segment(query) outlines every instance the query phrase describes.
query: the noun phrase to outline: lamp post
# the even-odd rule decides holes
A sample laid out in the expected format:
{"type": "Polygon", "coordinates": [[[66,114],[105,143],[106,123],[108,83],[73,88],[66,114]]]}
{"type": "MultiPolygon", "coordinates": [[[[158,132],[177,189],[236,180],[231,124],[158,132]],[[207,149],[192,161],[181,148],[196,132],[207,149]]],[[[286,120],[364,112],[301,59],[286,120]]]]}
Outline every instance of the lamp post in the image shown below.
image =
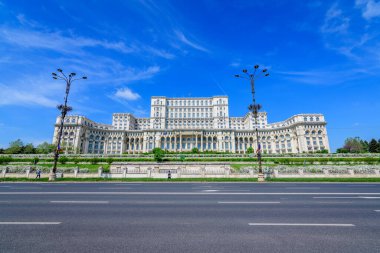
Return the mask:
{"type": "Polygon", "coordinates": [[[259,164],[259,172],[258,181],[264,181],[263,170],[262,172],[261,151],[261,147],[259,142],[258,129],[258,113],[262,107],[260,104],[256,103],[255,92],[255,80],[259,79],[260,78],[269,76],[268,70],[264,69],[260,70],[258,65],[254,65],[254,70],[251,74],[247,69],[242,69],[243,75],[238,75],[240,74],[235,75],[236,78],[241,78],[245,79],[250,80],[251,89],[252,97],[252,102],[253,103],[248,106],[249,111],[252,112],[253,116],[255,120],[255,130],[256,134],[257,150],[256,148],[257,157],[259,164]]]}
{"type": "Polygon", "coordinates": [[[67,76],[63,71],[62,69],[57,69],[58,74],[53,72],[52,74],[52,78],[56,80],[62,80],[67,83],[66,84],[66,88],[64,100],[64,104],[58,105],[57,108],[61,113],[61,119],[60,126],[58,134],[57,142],[57,146],[55,150],[53,167],[49,175],[49,181],[54,181],[56,177],[56,173],[58,158],[59,156],[60,146],[62,135],[63,130],[64,120],[68,112],[72,110],[72,107],[68,106],[67,103],[69,93],[71,85],[74,81],[82,79],[87,79],[87,77],[83,76],[79,78],[75,78],[76,74],[75,72],[71,73],[67,76]]]}

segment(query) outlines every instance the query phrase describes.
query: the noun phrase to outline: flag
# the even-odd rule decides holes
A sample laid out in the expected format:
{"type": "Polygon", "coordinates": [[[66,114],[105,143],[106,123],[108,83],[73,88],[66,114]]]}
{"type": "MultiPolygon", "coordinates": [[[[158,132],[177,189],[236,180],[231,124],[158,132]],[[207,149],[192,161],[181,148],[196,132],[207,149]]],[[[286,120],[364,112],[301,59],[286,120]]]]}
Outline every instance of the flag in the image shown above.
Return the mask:
{"type": "Polygon", "coordinates": [[[261,146],[259,142],[258,146],[257,150],[256,150],[259,162],[261,159],[261,146]]]}
{"type": "Polygon", "coordinates": [[[258,147],[256,151],[257,153],[261,153],[261,146],[259,142],[258,147]]]}

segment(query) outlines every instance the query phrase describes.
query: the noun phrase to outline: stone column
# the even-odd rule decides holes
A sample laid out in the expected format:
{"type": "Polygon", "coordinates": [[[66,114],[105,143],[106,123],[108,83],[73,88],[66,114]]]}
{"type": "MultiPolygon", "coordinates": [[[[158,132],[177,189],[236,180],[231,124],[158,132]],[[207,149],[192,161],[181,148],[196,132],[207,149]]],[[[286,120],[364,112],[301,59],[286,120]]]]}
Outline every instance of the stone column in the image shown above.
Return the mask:
{"type": "Polygon", "coordinates": [[[26,178],[29,178],[30,173],[31,169],[31,167],[28,167],[26,170],[26,178]]]}
{"type": "Polygon", "coordinates": [[[98,177],[102,177],[103,172],[103,168],[101,165],[98,169],[98,177]]]}
{"type": "Polygon", "coordinates": [[[123,178],[126,178],[127,176],[127,167],[123,167],[123,178]]]}
{"type": "Polygon", "coordinates": [[[2,177],[5,178],[8,168],[8,167],[4,168],[2,170],[2,177]]]}
{"type": "Polygon", "coordinates": [[[200,137],[201,135],[201,147],[200,151],[203,152],[203,133],[202,131],[200,137]]]}
{"type": "Polygon", "coordinates": [[[230,168],[229,168],[225,166],[224,168],[225,172],[225,177],[228,178],[230,177],[230,168]]]}
{"type": "Polygon", "coordinates": [[[202,168],[201,166],[201,177],[203,177],[204,178],[206,174],[206,169],[204,165],[202,168]]]}
{"type": "Polygon", "coordinates": [[[174,150],[172,151],[177,152],[177,134],[174,134],[174,150]]]}
{"type": "Polygon", "coordinates": [[[79,171],[79,167],[75,167],[77,168],[74,168],[74,177],[77,178],[78,176],[79,171]]]}
{"type": "Polygon", "coordinates": [[[182,134],[180,132],[180,151],[182,151],[182,134]]]}

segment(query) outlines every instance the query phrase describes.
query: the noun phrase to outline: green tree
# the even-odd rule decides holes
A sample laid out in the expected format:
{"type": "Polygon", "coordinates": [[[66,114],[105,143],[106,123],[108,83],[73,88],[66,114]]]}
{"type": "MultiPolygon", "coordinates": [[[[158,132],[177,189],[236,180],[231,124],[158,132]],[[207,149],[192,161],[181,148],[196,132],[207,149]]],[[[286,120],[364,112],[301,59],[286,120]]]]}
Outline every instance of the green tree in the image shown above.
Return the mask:
{"type": "Polygon", "coordinates": [[[65,164],[68,162],[69,158],[65,156],[60,156],[62,157],[59,157],[58,161],[60,162],[58,163],[65,164]]]}
{"type": "Polygon", "coordinates": [[[2,148],[0,148],[0,154],[3,154],[4,153],[4,149],[2,148]]]}
{"type": "Polygon", "coordinates": [[[95,157],[91,159],[90,163],[92,164],[96,164],[100,162],[100,159],[96,157],[95,157]]]}
{"type": "Polygon", "coordinates": [[[164,151],[160,148],[154,148],[152,151],[154,155],[154,159],[158,162],[161,162],[163,159],[164,155],[164,151]]]}
{"type": "Polygon", "coordinates": [[[199,149],[196,147],[195,147],[190,151],[193,153],[199,153],[199,149]]]}
{"type": "Polygon", "coordinates": [[[368,141],[364,140],[360,140],[361,145],[362,145],[364,153],[365,152],[369,152],[369,145],[368,141]]]}
{"type": "Polygon", "coordinates": [[[106,159],[106,161],[109,165],[110,164],[115,160],[111,157],[110,157],[106,159]]]}
{"type": "Polygon", "coordinates": [[[345,141],[345,145],[344,143],[343,149],[349,150],[347,151],[350,153],[357,153],[364,152],[365,150],[365,148],[362,143],[360,138],[358,137],[354,137],[356,138],[347,138],[345,141]]]}
{"type": "Polygon", "coordinates": [[[9,143],[9,148],[8,148],[3,152],[6,154],[19,154],[23,152],[23,146],[24,146],[23,142],[19,139],[16,140],[9,143]]]}
{"type": "Polygon", "coordinates": [[[33,162],[32,162],[35,166],[39,161],[39,157],[34,157],[33,160],[33,162]]]}
{"type": "Polygon", "coordinates": [[[252,147],[248,147],[246,151],[247,154],[252,154],[254,151],[252,147]]]}
{"type": "Polygon", "coordinates": [[[371,153],[377,153],[378,151],[378,143],[375,139],[371,139],[370,143],[369,141],[369,146],[368,151],[371,153]]]}
{"type": "Polygon", "coordinates": [[[23,153],[26,154],[35,154],[36,152],[36,150],[32,143],[30,143],[26,145],[23,147],[23,153]]]}
{"type": "Polygon", "coordinates": [[[55,145],[53,144],[49,144],[48,142],[44,142],[40,144],[39,144],[36,149],[37,153],[44,154],[53,153],[55,149],[55,145]]]}

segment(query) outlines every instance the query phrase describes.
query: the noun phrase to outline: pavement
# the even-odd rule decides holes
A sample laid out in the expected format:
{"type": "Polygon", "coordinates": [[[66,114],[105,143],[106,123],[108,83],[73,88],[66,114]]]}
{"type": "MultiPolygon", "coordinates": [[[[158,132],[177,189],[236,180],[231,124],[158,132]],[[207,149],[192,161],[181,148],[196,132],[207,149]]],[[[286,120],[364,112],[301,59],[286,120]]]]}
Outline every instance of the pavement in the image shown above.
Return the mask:
{"type": "Polygon", "coordinates": [[[68,183],[0,183],[0,252],[195,252],[380,252],[380,184],[376,183],[173,183],[68,183]]]}

